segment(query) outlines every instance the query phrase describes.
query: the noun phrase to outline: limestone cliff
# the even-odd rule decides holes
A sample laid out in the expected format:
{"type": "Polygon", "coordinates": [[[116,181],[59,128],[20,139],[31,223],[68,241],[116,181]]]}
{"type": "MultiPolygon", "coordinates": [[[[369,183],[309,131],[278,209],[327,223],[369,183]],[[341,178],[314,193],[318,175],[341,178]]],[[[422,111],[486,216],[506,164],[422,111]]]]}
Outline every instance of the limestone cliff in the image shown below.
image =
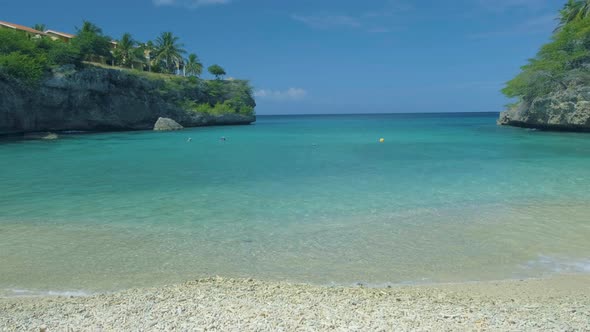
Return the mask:
{"type": "Polygon", "coordinates": [[[11,78],[0,75],[0,134],[22,133],[44,131],[65,131],[69,130],[92,131],[133,130],[152,129],[159,116],[171,118],[185,127],[217,125],[249,124],[255,121],[255,115],[233,114],[214,115],[193,112],[182,107],[183,101],[189,100],[201,103],[210,103],[221,102],[229,98],[238,98],[250,107],[254,107],[255,103],[250,93],[245,92],[243,81],[224,81],[218,82],[224,93],[208,94],[206,82],[199,79],[177,78],[171,83],[164,80],[118,70],[93,67],[77,70],[72,67],[63,67],[55,71],[37,85],[27,85],[11,78]]]}
{"type": "Polygon", "coordinates": [[[523,101],[510,109],[500,114],[498,124],[515,126],[527,128],[534,128],[547,130],[570,131],[590,131],[590,86],[575,86],[567,89],[551,93],[546,96],[534,98],[532,101],[523,101]]]}

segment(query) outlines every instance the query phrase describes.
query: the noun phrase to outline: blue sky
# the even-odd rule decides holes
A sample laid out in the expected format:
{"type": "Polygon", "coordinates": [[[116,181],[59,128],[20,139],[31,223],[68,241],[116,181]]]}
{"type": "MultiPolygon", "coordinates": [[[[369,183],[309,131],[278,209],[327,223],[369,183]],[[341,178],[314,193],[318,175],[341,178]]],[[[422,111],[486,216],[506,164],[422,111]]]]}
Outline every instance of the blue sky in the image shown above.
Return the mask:
{"type": "Polygon", "coordinates": [[[504,82],[513,77],[524,62],[535,54],[539,46],[548,40],[555,25],[556,13],[565,1],[551,0],[363,0],[120,0],[82,1],[78,0],[18,1],[0,0],[0,20],[27,25],[43,23],[53,30],[74,32],[84,18],[96,23],[110,36],[117,38],[125,32],[131,32],[137,40],[154,39],[161,31],[171,31],[180,36],[187,50],[197,53],[206,66],[217,63],[223,66],[231,77],[250,79],[256,90],[257,114],[354,113],[400,112],[459,112],[500,111],[508,101],[498,92],[504,82]]]}

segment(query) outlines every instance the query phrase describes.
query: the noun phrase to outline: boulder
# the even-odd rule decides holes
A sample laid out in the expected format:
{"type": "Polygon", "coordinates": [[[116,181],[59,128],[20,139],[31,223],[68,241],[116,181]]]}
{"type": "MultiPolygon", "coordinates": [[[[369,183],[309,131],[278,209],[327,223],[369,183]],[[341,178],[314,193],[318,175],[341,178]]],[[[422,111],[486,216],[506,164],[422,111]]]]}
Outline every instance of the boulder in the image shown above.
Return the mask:
{"type": "Polygon", "coordinates": [[[157,121],[154,126],[154,130],[157,131],[171,131],[180,130],[184,129],[184,127],[175,121],[169,118],[167,118],[159,117],[157,121]]]}

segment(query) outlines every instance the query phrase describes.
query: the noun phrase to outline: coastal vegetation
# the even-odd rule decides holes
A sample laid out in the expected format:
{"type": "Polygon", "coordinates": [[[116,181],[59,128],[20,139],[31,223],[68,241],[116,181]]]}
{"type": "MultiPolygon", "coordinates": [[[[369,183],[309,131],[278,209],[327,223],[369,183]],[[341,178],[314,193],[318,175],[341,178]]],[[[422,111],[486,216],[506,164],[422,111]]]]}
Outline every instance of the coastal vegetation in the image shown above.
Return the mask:
{"type": "Polygon", "coordinates": [[[555,31],[551,42],[543,46],[535,57],[529,60],[527,64],[522,67],[521,73],[507,83],[506,87],[502,90],[505,95],[512,98],[528,101],[558,90],[565,90],[574,85],[586,85],[590,83],[590,0],[569,0],[560,12],[559,23],[555,31]]]}
{"type": "MultiPolygon", "coordinates": [[[[139,42],[129,33],[125,33],[117,41],[104,34],[101,28],[85,20],[80,28],[76,28],[76,35],[66,40],[51,38],[44,34],[33,37],[20,31],[11,29],[0,29],[0,79],[31,87],[37,86],[63,67],[69,66],[78,72],[90,68],[105,68],[123,71],[139,80],[148,80],[154,82],[157,88],[154,92],[167,98],[176,104],[186,108],[187,113],[220,114],[240,114],[250,116],[254,115],[254,105],[252,89],[248,81],[242,80],[222,80],[227,71],[217,64],[211,66],[207,69],[216,79],[208,80],[200,78],[203,72],[203,63],[195,53],[191,53],[185,58],[187,51],[180,39],[171,32],[163,32],[153,41],[139,42]]],[[[33,27],[44,31],[45,25],[38,24],[33,27]]]]}
{"type": "Polygon", "coordinates": [[[208,69],[209,72],[217,78],[215,79],[219,79],[225,75],[226,75],[226,73],[224,69],[220,66],[216,64],[211,66],[208,69]]]}
{"type": "Polygon", "coordinates": [[[550,42],[542,46],[534,58],[528,60],[527,64],[521,67],[521,72],[514,78],[506,83],[502,91],[505,95],[516,101],[508,105],[508,109],[499,116],[498,124],[552,130],[581,131],[590,131],[590,0],[568,0],[560,11],[557,25],[554,31],[550,42]]]}

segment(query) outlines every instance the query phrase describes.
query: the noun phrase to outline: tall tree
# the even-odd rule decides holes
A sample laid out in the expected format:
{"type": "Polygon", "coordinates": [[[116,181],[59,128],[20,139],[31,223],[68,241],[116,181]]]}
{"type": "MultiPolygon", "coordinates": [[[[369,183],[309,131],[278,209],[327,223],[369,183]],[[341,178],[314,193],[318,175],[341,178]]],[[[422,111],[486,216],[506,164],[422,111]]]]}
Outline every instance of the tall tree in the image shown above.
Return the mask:
{"type": "Polygon", "coordinates": [[[560,11],[559,24],[555,31],[559,31],[568,23],[578,19],[582,19],[590,15],[590,0],[569,0],[560,11]]]}
{"type": "Polygon", "coordinates": [[[89,21],[85,20],[83,20],[83,24],[81,28],[76,28],[78,34],[83,33],[90,33],[98,35],[102,35],[103,33],[102,29],[93,23],[89,21]]]}
{"type": "Polygon", "coordinates": [[[46,25],[44,24],[35,24],[32,28],[35,30],[43,32],[46,31],[46,25]]]}
{"type": "Polygon", "coordinates": [[[203,66],[198,57],[196,54],[192,53],[193,54],[189,54],[189,56],[186,62],[185,68],[186,70],[186,74],[190,76],[195,76],[199,77],[202,74],[203,66]]]}
{"type": "Polygon", "coordinates": [[[118,64],[124,67],[133,67],[133,63],[140,60],[137,55],[136,47],[137,43],[129,33],[125,33],[117,43],[117,47],[114,51],[114,55],[116,60],[118,64]]]}
{"type": "Polygon", "coordinates": [[[111,51],[111,40],[109,37],[102,35],[102,29],[88,21],[83,21],[82,28],[77,28],[77,34],[76,38],[73,38],[71,42],[73,46],[80,50],[80,54],[87,60],[92,61],[100,61],[100,59],[109,58],[112,56],[111,51]]]}
{"type": "Polygon", "coordinates": [[[521,67],[522,71],[515,78],[508,82],[502,92],[510,98],[516,97],[529,102],[538,97],[545,96],[551,93],[567,89],[573,85],[590,85],[590,15],[570,21],[552,36],[552,41],[542,47],[534,58],[530,59],[526,65],[521,67]]]}
{"type": "Polygon", "coordinates": [[[143,50],[143,55],[147,64],[148,68],[148,72],[152,72],[152,64],[154,53],[156,50],[154,43],[150,40],[145,43],[142,48],[143,50]]]}
{"type": "Polygon", "coordinates": [[[224,69],[220,66],[216,64],[214,64],[208,68],[209,73],[210,73],[215,76],[218,80],[222,78],[226,73],[224,69]]]}
{"type": "Polygon", "coordinates": [[[183,56],[181,56],[187,52],[183,49],[184,45],[181,43],[179,43],[179,38],[175,36],[170,32],[163,32],[156,40],[156,60],[160,62],[164,62],[165,68],[169,73],[173,73],[175,69],[178,69],[183,61],[183,56]]]}

